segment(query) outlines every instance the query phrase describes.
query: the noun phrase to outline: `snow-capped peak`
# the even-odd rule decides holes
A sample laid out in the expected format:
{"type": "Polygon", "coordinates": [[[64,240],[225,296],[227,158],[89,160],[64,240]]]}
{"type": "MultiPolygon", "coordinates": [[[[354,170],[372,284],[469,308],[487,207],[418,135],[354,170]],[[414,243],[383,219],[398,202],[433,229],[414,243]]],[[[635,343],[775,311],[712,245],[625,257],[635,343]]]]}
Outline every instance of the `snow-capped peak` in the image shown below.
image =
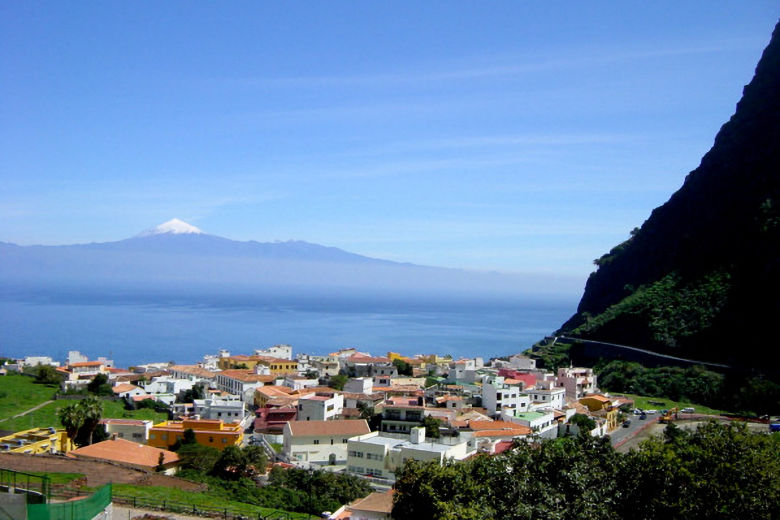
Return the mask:
{"type": "Polygon", "coordinates": [[[138,234],[139,237],[163,234],[200,234],[204,233],[200,229],[181,220],[176,218],[174,218],[155,227],[138,234]]]}

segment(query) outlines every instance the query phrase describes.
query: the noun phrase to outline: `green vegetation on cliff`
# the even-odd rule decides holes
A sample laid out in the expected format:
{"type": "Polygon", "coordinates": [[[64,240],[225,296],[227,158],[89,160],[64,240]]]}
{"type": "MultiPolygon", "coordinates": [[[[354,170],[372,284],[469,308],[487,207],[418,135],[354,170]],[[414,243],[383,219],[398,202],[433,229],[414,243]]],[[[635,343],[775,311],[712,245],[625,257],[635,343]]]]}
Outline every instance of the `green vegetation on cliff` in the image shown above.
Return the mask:
{"type": "Polygon", "coordinates": [[[641,227],[632,231],[630,238],[593,262],[598,268],[589,278],[577,312],[560,330],[564,333],[590,339],[630,345],[688,358],[719,362],[767,371],[777,365],[778,351],[771,340],[774,320],[780,313],[780,181],[780,30],[778,25],[756,69],[754,78],[746,87],[733,117],[719,130],[712,148],[702,159],[700,166],[689,174],[680,189],[663,205],[655,209],[641,227]]]}

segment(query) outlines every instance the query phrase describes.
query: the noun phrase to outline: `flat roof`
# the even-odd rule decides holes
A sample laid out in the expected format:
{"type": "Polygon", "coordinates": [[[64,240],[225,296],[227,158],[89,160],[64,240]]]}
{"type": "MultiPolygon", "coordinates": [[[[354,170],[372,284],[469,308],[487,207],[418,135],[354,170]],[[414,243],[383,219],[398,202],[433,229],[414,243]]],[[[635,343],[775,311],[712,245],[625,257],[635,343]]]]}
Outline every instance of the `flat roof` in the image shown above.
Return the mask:
{"type": "Polygon", "coordinates": [[[532,420],[541,418],[549,414],[548,413],[538,412],[515,412],[514,417],[528,420],[532,420]]]}

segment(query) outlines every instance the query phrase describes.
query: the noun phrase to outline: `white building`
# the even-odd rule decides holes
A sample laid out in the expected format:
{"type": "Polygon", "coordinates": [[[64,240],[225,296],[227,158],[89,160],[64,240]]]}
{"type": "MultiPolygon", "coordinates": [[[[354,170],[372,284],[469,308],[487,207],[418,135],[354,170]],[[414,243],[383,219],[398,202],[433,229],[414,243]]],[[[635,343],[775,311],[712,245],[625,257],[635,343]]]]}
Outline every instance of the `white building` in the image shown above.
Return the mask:
{"type": "Polygon", "coordinates": [[[83,355],[78,351],[68,351],[67,364],[83,363],[89,361],[87,356],[83,355]]]}
{"type": "Polygon", "coordinates": [[[110,436],[115,436],[122,439],[140,443],[146,443],[149,435],[149,431],[153,425],[153,421],[149,420],[126,419],[112,418],[100,419],[100,423],[105,429],[106,433],[110,436]]]}
{"type": "Polygon", "coordinates": [[[267,349],[258,349],[254,350],[254,355],[271,357],[288,360],[292,358],[292,354],[293,348],[289,345],[284,344],[280,344],[271,347],[267,349]]]}
{"type": "Polygon", "coordinates": [[[297,419],[300,421],[320,421],[333,420],[339,418],[342,412],[344,404],[343,395],[339,393],[316,392],[316,393],[300,397],[298,403],[298,408],[297,419]]]}
{"type": "Polygon", "coordinates": [[[531,410],[550,408],[558,410],[562,410],[565,405],[566,389],[559,387],[555,387],[551,381],[545,381],[541,382],[537,382],[536,386],[522,393],[529,396],[532,401],[531,406],[531,410]]]}
{"type": "Polygon", "coordinates": [[[509,358],[510,367],[520,370],[536,370],[536,360],[520,354],[516,354],[509,358]]]}
{"type": "Polygon", "coordinates": [[[239,400],[232,400],[212,398],[205,399],[194,399],[192,413],[198,415],[202,419],[217,420],[221,420],[225,423],[243,422],[245,415],[245,410],[244,403],[239,400]]]}
{"type": "Polygon", "coordinates": [[[509,421],[520,425],[530,427],[534,434],[544,438],[557,438],[558,424],[552,411],[514,412],[510,410],[505,410],[502,414],[502,420],[509,421]]]}
{"type": "Polygon", "coordinates": [[[152,380],[143,385],[143,386],[147,393],[152,394],[170,394],[175,395],[187,390],[191,390],[196,383],[193,379],[181,379],[170,376],[160,376],[152,378],[152,380]]]}
{"type": "Polygon", "coordinates": [[[60,363],[54,360],[48,356],[28,356],[24,358],[23,366],[30,366],[47,365],[55,367],[59,367],[60,363]]]}
{"type": "Polygon", "coordinates": [[[489,413],[494,415],[499,413],[504,409],[524,411],[528,410],[531,400],[529,396],[521,393],[519,386],[513,385],[508,385],[504,383],[504,378],[500,376],[496,376],[485,381],[482,387],[482,403],[489,413]]]}
{"type": "Polygon", "coordinates": [[[282,385],[296,391],[308,388],[319,386],[319,380],[317,379],[307,378],[303,376],[291,375],[287,374],[284,378],[282,385]]]}
{"type": "Polygon", "coordinates": [[[134,397],[147,395],[147,393],[144,389],[130,383],[118,383],[113,386],[112,390],[115,396],[127,399],[134,397]]]}
{"type": "Polygon", "coordinates": [[[360,378],[352,378],[348,380],[345,384],[343,388],[344,392],[366,394],[371,394],[373,391],[373,379],[368,377],[362,377],[360,378]]]}
{"type": "Polygon", "coordinates": [[[559,368],[555,380],[556,386],[565,388],[567,398],[575,399],[579,399],[587,394],[594,393],[598,393],[597,382],[597,377],[591,368],[573,367],[575,368],[559,368]]]}
{"type": "Polygon", "coordinates": [[[254,398],[254,390],[267,384],[274,384],[278,377],[271,375],[263,375],[255,373],[253,370],[237,369],[225,370],[216,374],[216,385],[218,389],[228,393],[240,396],[241,399],[248,402],[253,402],[254,398]]]}
{"type": "Polygon", "coordinates": [[[394,480],[394,472],[407,460],[411,459],[424,462],[435,461],[440,464],[449,459],[456,460],[462,460],[475,452],[468,447],[468,441],[452,438],[438,442],[425,442],[425,427],[416,427],[411,430],[410,435],[397,435],[373,432],[355,437],[348,441],[347,471],[352,473],[394,480]]]}
{"type": "Polygon", "coordinates": [[[366,434],[370,432],[367,422],[362,420],[312,421],[291,421],[285,424],[283,431],[283,454],[291,461],[326,464],[344,463],[347,459],[347,450],[348,440],[353,437],[366,434]]]}

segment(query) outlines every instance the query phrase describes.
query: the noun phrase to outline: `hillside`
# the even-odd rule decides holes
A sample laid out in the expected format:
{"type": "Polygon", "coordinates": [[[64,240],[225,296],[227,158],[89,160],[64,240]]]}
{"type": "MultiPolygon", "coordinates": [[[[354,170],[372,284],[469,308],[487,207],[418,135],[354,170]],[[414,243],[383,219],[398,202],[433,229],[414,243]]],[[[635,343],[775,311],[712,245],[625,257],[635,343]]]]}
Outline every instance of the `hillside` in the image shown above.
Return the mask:
{"type": "Polygon", "coordinates": [[[666,203],[655,209],[641,227],[632,231],[631,237],[597,260],[597,270],[590,275],[576,314],[558,331],[598,340],[643,347],[670,354],[761,368],[779,357],[771,334],[773,321],[780,313],[778,294],[780,275],[780,107],[780,27],[779,23],[732,118],[719,130],[712,148],[702,159],[700,165],[687,176],[683,185],[666,203]]]}

